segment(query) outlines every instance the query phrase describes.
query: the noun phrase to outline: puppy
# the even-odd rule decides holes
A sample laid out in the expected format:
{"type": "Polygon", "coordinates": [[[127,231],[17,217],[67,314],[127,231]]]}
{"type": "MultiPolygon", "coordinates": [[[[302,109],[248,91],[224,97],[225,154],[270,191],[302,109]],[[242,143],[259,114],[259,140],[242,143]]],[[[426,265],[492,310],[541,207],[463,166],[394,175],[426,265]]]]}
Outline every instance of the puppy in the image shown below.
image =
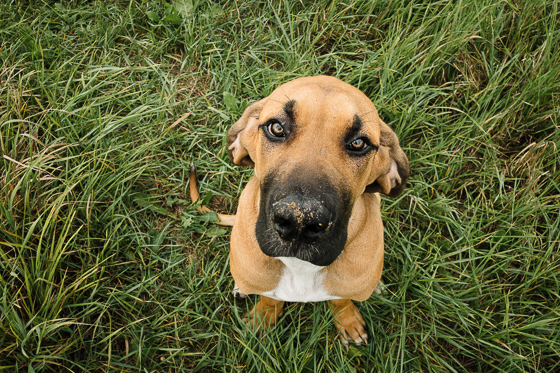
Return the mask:
{"type": "MultiPolygon", "coordinates": [[[[379,192],[394,198],[401,193],[409,176],[408,160],[401,148],[397,136],[379,117],[374,105],[361,91],[333,77],[318,76],[297,79],[280,86],[269,96],[250,105],[229,131],[227,137],[229,157],[235,165],[254,167],[254,174],[241,194],[236,216],[219,215],[220,223],[233,226],[231,241],[230,268],[235,281],[234,295],[259,294],[261,299],[248,314],[247,321],[252,323],[256,317],[268,325],[275,324],[282,312],[284,302],[309,302],[328,301],[334,313],[335,324],[346,348],[349,340],[358,343],[367,342],[364,320],[352,300],[363,301],[369,298],[380,280],[383,266],[384,244],[379,192]]],[[[191,176],[191,198],[197,200],[196,178],[191,176]]]]}

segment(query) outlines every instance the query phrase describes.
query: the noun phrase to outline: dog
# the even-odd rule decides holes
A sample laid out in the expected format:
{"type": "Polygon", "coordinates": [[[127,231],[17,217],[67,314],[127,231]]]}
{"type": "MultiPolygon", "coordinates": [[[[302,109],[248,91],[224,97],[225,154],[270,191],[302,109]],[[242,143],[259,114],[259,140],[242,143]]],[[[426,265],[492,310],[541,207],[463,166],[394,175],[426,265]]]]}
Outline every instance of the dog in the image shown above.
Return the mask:
{"type": "MultiPolygon", "coordinates": [[[[332,309],[337,328],[343,345],[348,349],[348,342],[367,343],[366,324],[353,301],[365,301],[371,296],[381,278],[384,252],[384,237],[380,206],[380,193],[394,198],[402,192],[409,176],[409,163],[396,135],[379,117],[375,106],[360,90],[334,77],[316,76],[296,79],[280,86],[267,97],[250,105],[226,135],[230,160],[236,165],[254,167],[254,175],[242,191],[236,216],[219,215],[219,223],[233,226],[231,237],[230,269],[235,282],[234,297],[244,297],[249,294],[260,294],[260,300],[244,319],[251,325],[256,319],[267,325],[274,325],[280,316],[285,302],[312,302],[327,301],[332,309]]],[[[191,171],[191,199],[198,199],[196,180],[191,171]]]]}

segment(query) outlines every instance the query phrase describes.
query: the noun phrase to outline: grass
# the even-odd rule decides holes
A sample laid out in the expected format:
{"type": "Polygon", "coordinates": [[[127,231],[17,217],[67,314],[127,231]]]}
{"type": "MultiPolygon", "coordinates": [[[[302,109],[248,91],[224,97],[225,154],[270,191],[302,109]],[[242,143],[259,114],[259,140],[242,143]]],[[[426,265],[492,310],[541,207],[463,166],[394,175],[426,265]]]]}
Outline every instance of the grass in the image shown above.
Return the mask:
{"type": "Polygon", "coordinates": [[[204,372],[208,371],[295,372],[557,372],[560,368],[560,41],[560,17],[558,1],[389,1],[305,2],[275,1],[213,2],[202,0],[61,2],[9,0],[0,9],[0,370],[38,372],[204,372]],[[231,166],[224,147],[226,131],[248,104],[269,94],[277,85],[299,76],[331,74],[360,88],[373,100],[385,121],[395,129],[410,160],[412,176],[405,193],[397,199],[383,199],[386,245],[384,280],[388,292],[358,305],[370,329],[370,344],[345,351],[336,338],[331,316],[324,304],[290,304],[279,325],[260,337],[244,327],[240,319],[256,299],[238,305],[228,295],[233,285],[228,266],[228,230],[213,225],[188,202],[186,181],[190,161],[198,164],[201,188],[220,211],[234,212],[238,197],[253,171],[231,166]]]}

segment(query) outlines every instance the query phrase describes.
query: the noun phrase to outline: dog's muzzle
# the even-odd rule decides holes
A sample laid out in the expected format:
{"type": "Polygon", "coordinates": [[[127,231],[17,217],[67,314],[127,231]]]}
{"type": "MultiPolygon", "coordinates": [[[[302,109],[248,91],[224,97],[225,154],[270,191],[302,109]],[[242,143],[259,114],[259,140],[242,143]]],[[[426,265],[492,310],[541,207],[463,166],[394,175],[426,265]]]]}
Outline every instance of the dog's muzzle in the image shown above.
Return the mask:
{"type": "Polygon", "coordinates": [[[261,190],[261,198],[259,212],[256,227],[256,237],[262,252],[270,257],[291,257],[306,261],[318,266],[328,266],[341,255],[346,242],[348,221],[351,210],[348,198],[334,189],[326,179],[317,177],[310,180],[298,179],[292,176],[286,181],[279,181],[272,177],[266,180],[261,190]]]}

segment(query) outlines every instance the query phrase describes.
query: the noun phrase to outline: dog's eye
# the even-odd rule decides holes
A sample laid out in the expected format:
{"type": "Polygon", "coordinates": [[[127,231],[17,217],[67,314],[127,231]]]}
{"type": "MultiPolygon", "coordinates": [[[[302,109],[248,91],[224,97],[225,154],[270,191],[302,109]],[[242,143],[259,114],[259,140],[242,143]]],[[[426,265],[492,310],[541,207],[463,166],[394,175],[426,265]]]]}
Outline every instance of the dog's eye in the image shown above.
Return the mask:
{"type": "Polygon", "coordinates": [[[273,122],[267,126],[267,129],[270,134],[275,137],[285,137],[286,133],[284,127],[278,122],[273,122]]]}
{"type": "Polygon", "coordinates": [[[368,146],[364,138],[359,138],[352,141],[347,145],[347,149],[351,151],[358,152],[365,150],[368,146]]]}

